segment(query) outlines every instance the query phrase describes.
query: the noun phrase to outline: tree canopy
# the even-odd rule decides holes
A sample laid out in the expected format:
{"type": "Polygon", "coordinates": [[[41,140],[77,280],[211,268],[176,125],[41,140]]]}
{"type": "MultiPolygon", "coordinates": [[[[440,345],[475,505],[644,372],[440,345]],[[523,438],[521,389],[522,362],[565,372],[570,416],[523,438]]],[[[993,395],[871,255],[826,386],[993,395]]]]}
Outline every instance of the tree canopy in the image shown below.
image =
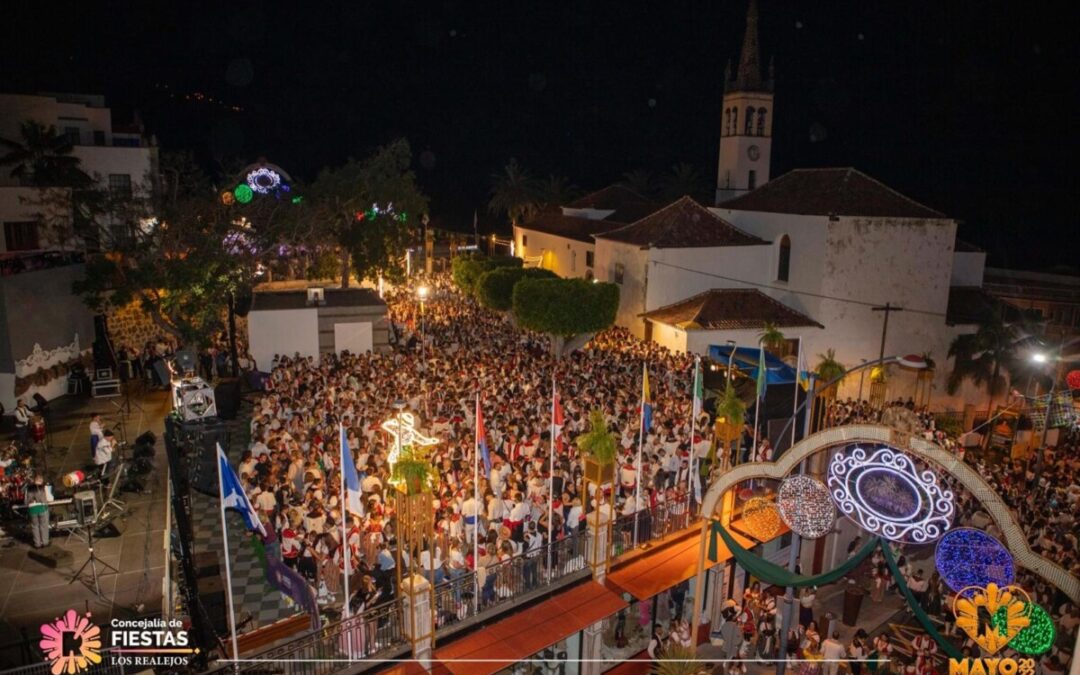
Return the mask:
{"type": "Polygon", "coordinates": [[[493,215],[505,214],[510,220],[513,226],[526,220],[539,209],[541,204],[540,187],[535,178],[525,169],[519,165],[516,159],[511,158],[501,171],[491,176],[490,197],[488,208],[493,215]]]}
{"type": "Polygon", "coordinates": [[[523,279],[554,279],[559,277],[552,271],[541,268],[503,267],[497,267],[481,274],[474,284],[476,296],[482,306],[497,311],[509,311],[512,307],[512,297],[514,286],[523,279]]]}
{"type": "Polygon", "coordinates": [[[451,272],[453,280],[462,292],[474,296],[477,292],[476,284],[484,273],[500,268],[521,268],[523,261],[519,258],[507,256],[499,256],[491,257],[476,254],[455,257],[451,264],[451,272]]]}
{"type": "Polygon", "coordinates": [[[0,166],[11,167],[10,175],[24,184],[36,187],[84,187],[91,182],[91,177],[81,169],[79,159],[72,154],[73,144],[66,135],[59,134],[54,126],[46,126],[28,119],[20,124],[20,139],[0,139],[0,145],[7,151],[0,158],[0,166]]]}
{"type": "Polygon", "coordinates": [[[520,327],[550,335],[554,353],[560,356],[584,344],[591,335],[613,325],[619,305],[619,288],[615,284],[590,282],[583,279],[531,279],[525,278],[515,284],[512,295],[512,314],[520,327]]]}

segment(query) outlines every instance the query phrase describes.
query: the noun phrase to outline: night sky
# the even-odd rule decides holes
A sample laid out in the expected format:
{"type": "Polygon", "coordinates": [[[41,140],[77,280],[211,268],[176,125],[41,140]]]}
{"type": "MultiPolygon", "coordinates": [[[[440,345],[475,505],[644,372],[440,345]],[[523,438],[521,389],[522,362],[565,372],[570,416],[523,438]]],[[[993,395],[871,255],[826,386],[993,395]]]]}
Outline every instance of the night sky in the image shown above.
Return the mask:
{"type": "MultiPolygon", "coordinates": [[[[496,224],[484,211],[489,175],[513,156],[536,175],[565,174],[582,189],[598,189],[637,167],[663,174],[675,161],[694,163],[712,184],[715,178],[724,63],[738,57],[747,0],[600,3],[593,1],[422,2],[361,0],[349,2],[147,2],[10,3],[2,31],[3,92],[102,91],[123,120],[136,107],[164,149],[192,149],[208,167],[215,159],[267,157],[300,179],[401,135],[410,139],[435,220],[470,230],[473,208],[480,208],[484,230],[496,224]],[[185,100],[197,91],[215,100],[185,100]]],[[[799,167],[853,165],[906,194],[963,221],[961,236],[991,252],[991,264],[1043,269],[1062,264],[1080,267],[1062,238],[1072,241],[1078,216],[1076,154],[1080,146],[1073,110],[1077,67],[1076,12],[1061,2],[821,2],[760,0],[763,60],[775,57],[777,75],[772,175],[799,167]]]]}

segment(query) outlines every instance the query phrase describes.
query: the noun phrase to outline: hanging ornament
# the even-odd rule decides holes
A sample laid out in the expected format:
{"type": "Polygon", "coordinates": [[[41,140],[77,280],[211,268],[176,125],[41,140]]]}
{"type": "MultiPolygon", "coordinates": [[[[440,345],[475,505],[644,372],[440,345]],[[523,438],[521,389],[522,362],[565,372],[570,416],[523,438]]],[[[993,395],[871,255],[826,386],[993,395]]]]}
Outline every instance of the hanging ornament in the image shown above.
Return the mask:
{"type": "Polygon", "coordinates": [[[235,198],[234,194],[230,191],[225,190],[221,195],[221,200],[224,205],[229,206],[235,203],[235,198]]]}
{"type": "Polygon", "coordinates": [[[1048,651],[1054,645],[1056,638],[1056,631],[1053,621],[1046,611],[1038,604],[1027,602],[1026,609],[1029,620],[1029,625],[1021,630],[1014,638],[1009,641],[1008,646],[1020,653],[1031,656],[1038,656],[1048,651]]]}
{"type": "Polygon", "coordinates": [[[1025,628],[1029,626],[1030,620],[1026,613],[1026,608],[1030,601],[1028,594],[1019,586],[999,587],[993,582],[984,587],[973,587],[959,591],[953,602],[953,611],[956,618],[956,626],[965,632],[983,651],[985,655],[992,655],[1009,643],[1025,628]],[[984,611],[992,618],[991,625],[984,625],[984,620],[980,616],[984,611]]]}
{"type": "Polygon", "coordinates": [[[1075,390],[1080,389],[1080,370],[1071,370],[1066,376],[1066,382],[1071,390],[1075,390]]]}
{"type": "Polygon", "coordinates": [[[281,177],[277,172],[265,167],[260,167],[248,173],[246,179],[246,183],[251,190],[260,194],[267,194],[279,188],[281,184],[281,177]]]}
{"type": "Polygon", "coordinates": [[[994,582],[999,587],[1008,587],[1015,579],[1015,570],[1012,556],[1006,547],[993,537],[980,530],[971,528],[960,528],[946,533],[937,544],[935,552],[935,567],[945,582],[955,593],[970,587],[984,587],[994,582]]]}
{"type": "Polygon", "coordinates": [[[807,475],[794,475],[786,479],[781,485],[778,492],[777,505],[781,519],[794,532],[805,539],[818,539],[832,530],[836,512],[827,487],[819,480],[807,475]]]}
{"type": "Polygon", "coordinates": [[[253,191],[247,184],[239,184],[234,191],[234,196],[239,203],[246,204],[252,201],[253,197],[253,191]]]}
{"type": "Polygon", "coordinates": [[[779,513],[774,502],[764,497],[753,497],[744,504],[740,524],[740,528],[752,537],[763,542],[769,540],[777,534],[781,528],[781,521],[779,513]]]}

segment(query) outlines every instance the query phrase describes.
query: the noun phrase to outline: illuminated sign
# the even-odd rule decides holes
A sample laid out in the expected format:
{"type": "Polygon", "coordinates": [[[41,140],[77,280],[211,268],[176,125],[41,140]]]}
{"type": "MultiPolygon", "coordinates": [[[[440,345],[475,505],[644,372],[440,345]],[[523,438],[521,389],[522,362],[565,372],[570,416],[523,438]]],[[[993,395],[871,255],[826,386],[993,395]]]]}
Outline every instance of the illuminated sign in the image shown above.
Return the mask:
{"type": "Polygon", "coordinates": [[[777,504],[781,518],[792,531],[804,538],[815,539],[829,533],[832,529],[836,514],[835,508],[830,497],[828,488],[819,480],[807,475],[794,475],[784,480],[778,491],[777,504]]]}
{"type": "Polygon", "coordinates": [[[980,530],[971,528],[959,528],[948,532],[937,543],[935,554],[936,569],[949,588],[956,592],[972,587],[984,587],[993,582],[1002,588],[1011,585],[1015,579],[1014,560],[1006,547],[993,537],[980,530]]]}
{"type": "Polygon", "coordinates": [[[927,543],[937,540],[950,526],[954,512],[953,492],[941,488],[933,471],[927,470],[920,471],[912,459],[905,454],[890,447],[880,447],[871,453],[860,447],[855,447],[846,452],[839,452],[831,459],[827,484],[836,507],[849,518],[868,531],[891,541],[914,543],[927,543]]]}
{"type": "Polygon", "coordinates": [[[415,427],[415,418],[411,413],[403,412],[381,423],[381,428],[392,437],[387,461],[392,471],[393,465],[397,462],[401,448],[407,446],[428,446],[438,444],[438,440],[421,434],[415,427]]]}

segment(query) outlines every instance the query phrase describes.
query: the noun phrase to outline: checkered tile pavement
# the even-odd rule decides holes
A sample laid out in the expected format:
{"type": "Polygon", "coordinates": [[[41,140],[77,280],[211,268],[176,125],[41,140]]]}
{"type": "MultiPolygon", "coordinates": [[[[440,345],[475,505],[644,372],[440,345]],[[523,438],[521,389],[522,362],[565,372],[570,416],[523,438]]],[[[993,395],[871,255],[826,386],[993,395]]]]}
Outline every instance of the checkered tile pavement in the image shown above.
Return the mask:
{"type": "MultiPolygon", "coordinates": [[[[289,607],[283,595],[267,583],[264,572],[241,515],[231,510],[226,512],[232,581],[232,589],[238,626],[250,615],[252,621],[242,628],[242,632],[266,625],[295,614],[296,610],[289,607]]],[[[218,499],[193,490],[191,494],[195,552],[222,551],[221,522],[218,499]]],[[[237,420],[228,423],[230,443],[227,453],[234,464],[238,462],[248,435],[248,408],[245,404],[237,420]]],[[[224,574],[224,559],[220,563],[224,574]]]]}

